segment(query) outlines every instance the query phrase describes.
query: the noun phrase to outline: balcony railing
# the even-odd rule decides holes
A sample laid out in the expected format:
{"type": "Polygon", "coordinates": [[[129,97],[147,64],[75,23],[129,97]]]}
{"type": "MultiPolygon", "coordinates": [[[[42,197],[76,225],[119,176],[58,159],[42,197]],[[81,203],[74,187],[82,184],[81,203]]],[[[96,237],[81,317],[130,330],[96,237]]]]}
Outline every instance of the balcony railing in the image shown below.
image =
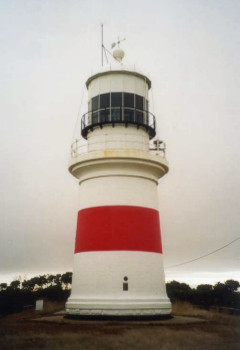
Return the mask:
{"type": "MultiPolygon", "coordinates": [[[[106,141],[97,141],[91,144],[89,148],[89,143],[83,138],[80,139],[77,139],[72,143],[71,148],[71,158],[74,159],[80,155],[84,154],[98,150],[118,150],[116,151],[127,149],[129,150],[133,148],[133,142],[129,140],[129,141],[123,140],[125,141],[118,141],[114,145],[114,139],[106,141]]],[[[141,141],[134,142],[134,150],[136,150],[156,155],[165,158],[166,146],[164,142],[157,139],[151,141],[148,149],[143,151],[145,144],[141,141]]]]}
{"type": "Polygon", "coordinates": [[[149,134],[149,138],[152,139],[156,134],[156,124],[154,115],[148,111],[134,108],[126,107],[109,107],[96,110],[90,111],[84,114],[81,119],[81,134],[86,140],[89,131],[93,131],[93,128],[98,126],[102,127],[106,124],[112,124],[113,126],[116,124],[125,124],[126,126],[129,124],[133,124],[139,127],[144,127],[149,134]]]}

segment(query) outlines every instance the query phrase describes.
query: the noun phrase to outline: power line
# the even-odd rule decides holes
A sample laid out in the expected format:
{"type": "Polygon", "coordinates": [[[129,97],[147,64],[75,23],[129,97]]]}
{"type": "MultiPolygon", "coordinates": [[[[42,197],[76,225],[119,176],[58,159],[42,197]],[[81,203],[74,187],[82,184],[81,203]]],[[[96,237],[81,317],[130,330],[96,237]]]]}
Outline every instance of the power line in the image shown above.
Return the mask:
{"type": "Polygon", "coordinates": [[[239,237],[235,239],[229,243],[209,253],[201,256],[197,258],[190,260],[186,262],[181,263],[179,264],[166,267],[165,269],[168,269],[184,265],[198,260],[204,258],[217,252],[232,244],[240,239],[240,237],[239,237]]]}

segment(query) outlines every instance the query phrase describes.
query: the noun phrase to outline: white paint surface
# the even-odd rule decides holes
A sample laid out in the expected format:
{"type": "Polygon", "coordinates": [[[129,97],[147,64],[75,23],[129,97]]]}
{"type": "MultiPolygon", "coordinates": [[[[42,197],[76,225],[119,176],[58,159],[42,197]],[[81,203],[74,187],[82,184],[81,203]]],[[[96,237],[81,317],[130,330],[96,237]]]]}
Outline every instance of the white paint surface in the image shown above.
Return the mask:
{"type": "Polygon", "coordinates": [[[91,179],[82,183],[80,187],[80,201],[79,210],[81,209],[93,207],[115,205],[125,205],[145,207],[158,210],[158,203],[157,186],[155,182],[143,178],[124,176],[109,176],[105,177],[100,177],[91,179]]]}
{"type": "Polygon", "coordinates": [[[171,309],[171,305],[166,294],[163,268],[162,255],[157,253],[129,251],[118,251],[106,252],[100,251],[75,254],[74,261],[74,279],[71,296],[66,305],[67,312],[72,313],[72,308],[74,313],[82,313],[82,310],[101,310],[104,315],[106,309],[114,310],[114,313],[127,314],[135,314],[137,310],[147,310],[150,315],[154,309],[154,313],[170,313],[171,309]],[[123,291],[124,276],[128,276],[128,291],[123,291]]]}
{"type": "Polygon", "coordinates": [[[134,150],[149,151],[149,137],[147,133],[146,134],[146,129],[142,128],[136,129],[138,127],[130,124],[129,123],[127,127],[123,125],[118,125],[113,128],[111,124],[104,125],[102,129],[99,127],[95,128],[93,132],[88,132],[88,151],[111,150],[134,150]]]}
{"type": "MultiPolygon", "coordinates": [[[[88,87],[88,95],[89,101],[93,97],[102,94],[112,92],[120,92],[124,91],[125,92],[137,94],[142,96],[148,99],[148,85],[146,79],[144,79],[144,76],[140,77],[132,74],[138,73],[130,70],[128,75],[126,70],[125,73],[121,73],[121,71],[118,66],[118,71],[113,72],[109,71],[101,72],[100,75],[95,77],[90,83],[88,87]]],[[[121,69],[124,70],[124,65],[121,69]]]]}

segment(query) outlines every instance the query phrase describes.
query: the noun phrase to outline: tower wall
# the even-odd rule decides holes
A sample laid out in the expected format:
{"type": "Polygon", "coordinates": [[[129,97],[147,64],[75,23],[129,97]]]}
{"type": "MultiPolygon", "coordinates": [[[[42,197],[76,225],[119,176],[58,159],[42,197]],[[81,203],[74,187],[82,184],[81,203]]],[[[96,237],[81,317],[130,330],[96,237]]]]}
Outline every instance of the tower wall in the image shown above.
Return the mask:
{"type": "Polygon", "coordinates": [[[88,138],[88,151],[113,150],[132,150],[149,151],[149,137],[145,129],[141,127],[137,129],[136,126],[128,125],[127,129],[124,125],[119,125],[113,128],[112,125],[103,125],[102,129],[98,127],[93,132],[89,133],[88,138]]]}

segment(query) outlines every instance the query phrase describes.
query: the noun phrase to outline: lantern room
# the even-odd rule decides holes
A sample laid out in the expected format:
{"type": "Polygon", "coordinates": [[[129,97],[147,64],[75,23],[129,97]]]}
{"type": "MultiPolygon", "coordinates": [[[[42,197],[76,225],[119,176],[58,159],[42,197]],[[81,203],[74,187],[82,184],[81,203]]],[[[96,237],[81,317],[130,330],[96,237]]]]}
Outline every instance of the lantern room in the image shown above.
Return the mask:
{"type": "Polygon", "coordinates": [[[136,71],[121,66],[106,70],[93,75],[87,80],[86,84],[88,91],[88,112],[82,116],[81,123],[81,134],[86,140],[88,137],[88,133],[93,131],[97,128],[103,128],[106,124],[111,125],[114,127],[119,124],[125,125],[126,128],[129,125],[134,125],[138,128],[142,128],[146,130],[151,140],[156,134],[155,117],[149,110],[149,106],[148,91],[151,87],[151,81],[144,75],[136,71]]]}

